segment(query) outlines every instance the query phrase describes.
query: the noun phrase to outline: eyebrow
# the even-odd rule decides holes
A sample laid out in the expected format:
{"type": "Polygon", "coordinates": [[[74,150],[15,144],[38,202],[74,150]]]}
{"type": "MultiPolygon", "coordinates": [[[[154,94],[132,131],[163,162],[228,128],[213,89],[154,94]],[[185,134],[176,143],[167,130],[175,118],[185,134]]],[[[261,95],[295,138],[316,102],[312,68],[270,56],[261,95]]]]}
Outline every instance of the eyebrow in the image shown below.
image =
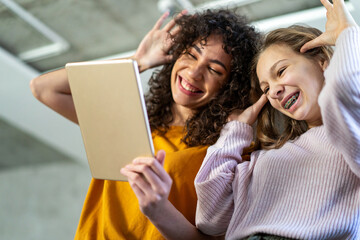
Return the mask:
{"type": "MultiPolygon", "coordinates": [[[[221,66],[227,71],[228,71],[225,65],[220,61],[216,59],[210,59],[210,62],[217,64],[221,66]]],[[[196,45],[193,45],[193,48],[200,54],[202,54],[202,52],[200,48],[196,45]]]]}
{"type": "MultiPolygon", "coordinates": [[[[283,59],[279,60],[272,65],[270,69],[270,73],[273,73],[275,70],[278,64],[279,64],[284,61],[285,61],[289,59],[283,59]]],[[[263,81],[261,82],[260,83],[260,88],[263,84],[267,83],[263,81]]]]}
{"type": "Polygon", "coordinates": [[[275,63],[274,63],[270,69],[271,74],[273,72],[274,72],[278,64],[282,62],[288,60],[286,59],[283,59],[279,60],[275,63]]]}
{"type": "Polygon", "coordinates": [[[263,81],[261,83],[260,81],[259,87],[260,85],[260,89],[262,85],[266,84],[267,83],[263,81]]]}

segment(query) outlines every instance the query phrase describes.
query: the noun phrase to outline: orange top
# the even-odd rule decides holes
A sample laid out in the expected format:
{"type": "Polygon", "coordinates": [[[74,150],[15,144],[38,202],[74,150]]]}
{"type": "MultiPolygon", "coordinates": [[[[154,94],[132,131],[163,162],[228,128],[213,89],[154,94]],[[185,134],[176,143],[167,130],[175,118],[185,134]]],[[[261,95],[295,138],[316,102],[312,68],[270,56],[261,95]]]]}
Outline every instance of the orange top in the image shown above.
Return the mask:
{"type": "MultiPolygon", "coordinates": [[[[74,239],[124,239],[128,240],[135,239],[164,239],[155,227],[140,211],[137,199],[128,182],[123,182],[92,179],[83,208],[76,234],[74,239]]],[[[197,199],[194,184],[194,179],[206,154],[207,146],[187,147],[181,140],[183,133],[183,127],[170,127],[169,131],[163,136],[153,133],[152,136],[156,153],[160,148],[166,151],[164,167],[173,180],[173,183],[169,198],[172,203],[191,223],[195,224],[195,214],[197,199]]]]}

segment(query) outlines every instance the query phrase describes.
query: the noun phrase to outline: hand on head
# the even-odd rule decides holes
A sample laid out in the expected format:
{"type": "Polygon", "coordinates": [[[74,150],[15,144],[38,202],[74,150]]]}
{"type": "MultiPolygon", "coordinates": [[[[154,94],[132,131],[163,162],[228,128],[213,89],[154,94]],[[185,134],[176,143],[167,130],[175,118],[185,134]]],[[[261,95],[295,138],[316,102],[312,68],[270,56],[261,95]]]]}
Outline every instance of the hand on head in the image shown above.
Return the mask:
{"type": "Polygon", "coordinates": [[[121,173],[127,177],[130,185],[138,199],[141,211],[147,216],[151,216],[153,219],[156,218],[155,214],[159,213],[159,209],[164,206],[168,198],[171,189],[172,183],[172,179],[168,174],[163,167],[165,156],[165,151],[161,150],[157,153],[156,158],[138,158],[134,159],[132,163],[128,165],[121,169],[121,173]]]}
{"type": "Polygon", "coordinates": [[[254,102],[254,104],[243,111],[238,110],[229,115],[228,120],[229,121],[237,120],[237,121],[245,123],[250,125],[254,124],[257,118],[257,117],[261,110],[268,100],[266,95],[264,93],[255,104],[254,102]]]}
{"type": "Polygon", "coordinates": [[[325,28],[325,32],[318,37],[311,41],[303,45],[300,51],[305,53],[307,50],[325,45],[333,46],[341,32],[348,27],[355,26],[357,25],[350,13],[346,8],[344,0],[333,0],[333,5],[327,0],[320,0],[326,9],[327,10],[326,17],[327,15],[327,20],[325,28]]]}
{"type": "MultiPolygon", "coordinates": [[[[175,26],[175,19],[173,19],[168,23],[161,29],[162,24],[169,15],[169,12],[165,12],[158,20],[155,24],[153,28],[148,32],[139,45],[136,52],[132,58],[138,62],[139,67],[141,71],[167,63],[172,60],[172,56],[168,54],[169,51],[172,45],[171,36],[176,34],[180,31],[179,27],[175,26]]],[[[177,19],[188,12],[184,9],[180,14],[177,15],[177,19]]]]}

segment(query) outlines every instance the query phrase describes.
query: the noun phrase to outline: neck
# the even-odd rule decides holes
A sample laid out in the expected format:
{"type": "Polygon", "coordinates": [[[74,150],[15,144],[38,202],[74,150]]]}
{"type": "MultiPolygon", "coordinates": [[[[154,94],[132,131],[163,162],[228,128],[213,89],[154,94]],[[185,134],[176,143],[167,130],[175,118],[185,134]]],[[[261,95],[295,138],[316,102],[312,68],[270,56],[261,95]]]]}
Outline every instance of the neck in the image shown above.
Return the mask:
{"type": "Polygon", "coordinates": [[[323,124],[322,119],[320,107],[318,104],[317,107],[315,110],[313,110],[311,118],[310,118],[306,121],[308,125],[309,129],[314,127],[321,126],[323,124]]]}
{"type": "Polygon", "coordinates": [[[190,109],[183,106],[180,106],[176,104],[173,104],[172,107],[173,120],[170,125],[175,126],[184,126],[187,119],[193,114],[193,110],[190,109]]]}
{"type": "Polygon", "coordinates": [[[312,122],[308,121],[307,123],[309,128],[310,129],[314,127],[321,126],[323,123],[321,118],[315,121],[310,121],[312,122]]]}

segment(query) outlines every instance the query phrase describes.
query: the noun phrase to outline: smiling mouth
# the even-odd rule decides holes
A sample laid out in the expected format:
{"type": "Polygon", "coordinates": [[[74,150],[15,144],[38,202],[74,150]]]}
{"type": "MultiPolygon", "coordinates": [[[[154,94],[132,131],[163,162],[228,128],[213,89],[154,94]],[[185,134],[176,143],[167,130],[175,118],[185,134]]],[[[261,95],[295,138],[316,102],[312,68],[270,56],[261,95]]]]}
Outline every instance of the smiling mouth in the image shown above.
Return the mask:
{"type": "Polygon", "coordinates": [[[295,104],[299,96],[299,92],[295,93],[292,97],[291,96],[285,104],[284,107],[286,109],[288,109],[295,104]]]}
{"type": "Polygon", "coordinates": [[[185,80],[182,78],[180,78],[180,85],[186,90],[193,93],[202,93],[204,92],[199,89],[195,87],[190,84],[185,80]]]}

